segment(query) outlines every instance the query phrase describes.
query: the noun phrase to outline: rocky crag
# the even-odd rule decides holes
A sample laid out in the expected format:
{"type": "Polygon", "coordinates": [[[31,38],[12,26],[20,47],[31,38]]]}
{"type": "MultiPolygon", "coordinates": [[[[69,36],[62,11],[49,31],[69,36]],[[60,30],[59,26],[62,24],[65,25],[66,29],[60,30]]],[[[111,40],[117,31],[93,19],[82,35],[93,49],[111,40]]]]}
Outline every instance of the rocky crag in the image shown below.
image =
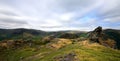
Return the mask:
{"type": "Polygon", "coordinates": [[[98,27],[94,30],[90,32],[88,38],[90,41],[91,42],[96,42],[107,47],[115,48],[116,46],[116,42],[108,37],[108,35],[104,34],[103,30],[101,26],[98,27]]]}

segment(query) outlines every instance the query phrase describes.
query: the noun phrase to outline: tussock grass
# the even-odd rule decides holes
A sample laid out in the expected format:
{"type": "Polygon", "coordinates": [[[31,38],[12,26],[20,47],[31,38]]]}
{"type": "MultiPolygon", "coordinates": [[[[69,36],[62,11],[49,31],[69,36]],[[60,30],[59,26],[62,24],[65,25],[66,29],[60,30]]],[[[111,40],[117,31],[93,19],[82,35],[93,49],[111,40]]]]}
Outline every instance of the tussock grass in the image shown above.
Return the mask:
{"type": "MultiPolygon", "coordinates": [[[[2,60],[5,61],[19,61],[21,60],[20,57],[24,57],[22,59],[22,61],[55,61],[54,58],[55,57],[59,56],[63,56],[71,52],[75,52],[77,58],[81,61],[120,61],[120,51],[118,50],[117,50],[110,48],[105,47],[96,43],[90,43],[90,42],[86,40],[87,41],[82,41],[77,43],[65,45],[65,46],[61,48],[56,50],[57,49],[46,48],[48,47],[43,46],[39,49],[36,51],[35,50],[36,48],[34,47],[30,48],[32,47],[22,48],[24,49],[19,49],[15,51],[9,51],[9,56],[7,56],[7,60],[2,60]]],[[[59,42],[57,43],[61,43],[63,42],[59,42]]],[[[7,52],[6,54],[8,54],[7,52]]]]}

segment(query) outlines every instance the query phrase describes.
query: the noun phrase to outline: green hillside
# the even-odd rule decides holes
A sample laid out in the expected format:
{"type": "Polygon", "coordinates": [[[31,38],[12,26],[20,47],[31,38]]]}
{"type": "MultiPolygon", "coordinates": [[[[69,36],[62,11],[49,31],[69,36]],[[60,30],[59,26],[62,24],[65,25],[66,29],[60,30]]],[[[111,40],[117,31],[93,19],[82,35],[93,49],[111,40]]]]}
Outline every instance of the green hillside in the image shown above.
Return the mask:
{"type": "Polygon", "coordinates": [[[119,44],[120,38],[120,34],[119,30],[112,30],[110,29],[106,30],[102,30],[104,31],[100,33],[102,34],[97,33],[99,29],[97,28],[93,31],[89,32],[71,31],[66,31],[50,32],[46,32],[37,30],[29,29],[0,29],[0,61],[120,61],[120,52],[119,48],[120,48],[119,44]],[[90,38],[91,36],[92,40],[90,38]],[[98,29],[97,31],[95,30],[98,29]],[[97,35],[97,40],[96,38],[97,35]],[[114,48],[115,47],[117,48],[114,48]]]}
{"type": "Polygon", "coordinates": [[[116,48],[120,49],[120,30],[109,29],[105,29],[107,30],[104,30],[104,33],[108,35],[109,37],[110,38],[116,41],[116,48]]]}
{"type": "Polygon", "coordinates": [[[70,53],[74,53],[75,55],[76,60],[81,61],[120,61],[120,51],[118,50],[113,50],[115,49],[105,47],[96,43],[91,43],[87,41],[83,41],[79,42],[75,43],[77,42],[75,42],[71,44],[66,45],[58,49],[48,47],[50,46],[44,45],[39,45],[30,47],[26,46],[27,47],[20,48],[16,50],[5,50],[4,52],[0,52],[0,60],[5,61],[59,61],[60,59],[64,59],[64,56],[70,53]],[[56,59],[54,58],[59,57],[56,59]],[[61,57],[63,58],[58,58],[61,57]]]}

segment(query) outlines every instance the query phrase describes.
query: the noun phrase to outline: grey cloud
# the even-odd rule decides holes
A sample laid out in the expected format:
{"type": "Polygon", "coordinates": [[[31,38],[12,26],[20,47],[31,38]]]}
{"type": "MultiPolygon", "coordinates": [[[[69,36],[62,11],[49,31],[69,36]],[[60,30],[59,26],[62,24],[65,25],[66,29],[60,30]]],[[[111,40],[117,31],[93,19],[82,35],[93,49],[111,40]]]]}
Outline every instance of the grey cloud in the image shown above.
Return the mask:
{"type": "Polygon", "coordinates": [[[115,9],[111,10],[110,10],[107,12],[103,13],[99,13],[99,15],[103,17],[103,18],[112,17],[120,16],[120,8],[119,7],[120,5],[118,5],[115,9]]]}
{"type": "Polygon", "coordinates": [[[62,26],[38,26],[41,28],[62,28],[62,26]]]}
{"type": "Polygon", "coordinates": [[[22,21],[14,19],[9,19],[5,18],[5,19],[0,18],[0,22],[8,23],[12,23],[23,24],[27,24],[27,22],[26,21],[22,21]]]}
{"type": "Polygon", "coordinates": [[[30,25],[31,25],[31,28],[42,29],[46,29],[48,30],[52,28],[53,30],[57,30],[65,28],[70,29],[77,29],[82,28],[86,29],[90,27],[91,28],[92,28],[99,25],[99,23],[105,23],[105,25],[108,25],[104,22],[106,18],[111,20],[107,20],[112,22],[115,21],[119,22],[119,18],[115,18],[120,16],[120,1],[116,0],[33,0],[35,1],[31,0],[0,0],[0,6],[2,6],[7,5],[8,7],[10,6],[16,9],[16,11],[19,11],[24,14],[19,17],[19,14],[13,11],[1,11],[0,9],[0,14],[5,14],[3,15],[11,16],[8,18],[1,18],[0,21],[0,27],[20,27],[18,26],[24,27],[30,25]],[[63,16],[62,21],[59,17],[62,15],[63,15],[68,13],[73,13],[73,16],[70,17],[69,20],[63,20],[67,18],[64,18],[63,16]],[[95,23],[93,20],[93,22],[90,20],[95,18],[100,18],[101,19],[100,21],[96,19],[95,19],[95,23]],[[13,16],[18,16],[17,19],[13,17],[14,18],[9,18],[12,17],[13,16]],[[30,17],[28,20],[24,17],[27,17],[25,16],[30,17]],[[59,23],[63,25],[62,26],[58,26],[59,23]],[[88,18],[86,20],[86,17],[90,17],[88,18]],[[118,2],[113,2],[116,1],[118,2]],[[94,16],[91,15],[93,14],[94,16]],[[35,21],[34,19],[35,16],[35,21]],[[30,18],[30,22],[29,20],[30,18]],[[53,20],[50,20],[51,19],[53,20]],[[85,20],[82,20],[83,19],[85,20]],[[48,21],[49,20],[51,21],[48,21]],[[5,25],[6,24],[8,25],[5,25]],[[14,25],[11,25],[12,24],[14,25]],[[42,26],[43,25],[45,26],[42,26]]]}
{"type": "Polygon", "coordinates": [[[14,19],[10,19],[4,18],[6,19],[0,19],[0,28],[25,28],[23,27],[28,26],[28,23],[26,21],[22,21],[14,19]]]}
{"type": "Polygon", "coordinates": [[[0,14],[13,16],[17,16],[19,15],[13,12],[0,10],[0,14]]]}
{"type": "Polygon", "coordinates": [[[61,8],[59,9],[67,12],[76,11],[80,11],[85,8],[89,7],[91,5],[96,1],[94,0],[58,0],[57,3],[58,6],[57,7],[61,8]]]}
{"type": "Polygon", "coordinates": [[[10,29],[11,28],[23,28],[28,25],[24,24],[16,23],[12,23],[0,22],[0,28],[6,28],[10,29]]]}

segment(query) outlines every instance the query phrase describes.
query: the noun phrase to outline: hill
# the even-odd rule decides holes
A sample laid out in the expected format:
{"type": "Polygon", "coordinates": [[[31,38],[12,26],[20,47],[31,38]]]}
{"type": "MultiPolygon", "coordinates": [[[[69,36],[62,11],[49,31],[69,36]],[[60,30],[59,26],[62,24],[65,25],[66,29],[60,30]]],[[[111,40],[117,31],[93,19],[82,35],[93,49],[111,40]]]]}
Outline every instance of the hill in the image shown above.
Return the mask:
{"type": "MultiPolygon", "coordinates": [[[[52,48],[47,45],[45,45],[37,47],[26,47],[15,50],[5,50],[5,51],[1,53],[0,58],[3,61],[59,61],[63,60],[68,61],[72,60],[75,61],[75,60],[80,61],[119,61],[120,59],[120,52],[119,50],[115,50],[111,48],[108,48],[97,43],[91,43],[86,40],[87,41],[83,41],[71,44],[70,42],[70,44],[66,44],[62,47],[57,49],[56,48],[52,48]],[[69,59],[71,60],[66,60],[69,59]]],[[[65,42],[59,42],[61,43],[57,43],[59,44],[63,44],[65,42]]],[[[67,40],[69,40],[68,38],[67,40]]]]}
{"type": "Polygon", "coordinates": [[[1,37],[0,46],[0,61],[120,61],[120,47],[119,42],[120,38],[120,30],[110,29],[102,30],[102,28],[101,27],[97,27],[96,29],[90,32],[76,31],[65,31],[47,32],[39,30],[29,29],[0,29],[0,39],[1,37]]]}
{"type": "MultiPolygon", "coordinates": [[[[81,32],[81,31],[56,31],[56,32],[45,32],[45,31],[41,31],[41,30],[34,30],[34,29],[24,29],[24,28],[18,28],[18,29],[0,29],[0,41],[2,41],[2,40],[9,40],[9,39],[23,39],[27,37],[23,37],[27,35],[28,36],[29,35],[33,36],[33,37],[44,37],[44,36],[50,36],[50,35],[53,35],[54,36],[54,38],[61,37],[64,36],[65,34],[69,34],[74,37],[73,38],[76,38],[83,35],[85,32],[81,32]],[[72,34],[72,35],[71,34],[72,34]],[[82,34],[82,35],[81,35],[82,34]]],[[[29,37],[32,38],[32,37],[29,37]]],[[[72,38],[72,37],[71,38],[72,38]]]]}
{"type": "Polygon", "coordinates": [[[43,36],[47,33],[46,32],[38,30],[30,29],[18,28],[20,29],[0,29],[0,40],[9,39],[22,39],[24,34],[25,33],[35,36],[43,36]]]}
{"type": "Polygon", "coordinates": [[[107,29],[103,31],[105,32],[104,33],[108,35],[109,37],[110,38],[116,41],[116,48],[120,49],[120,30],[111,29],[107,29]]]}

